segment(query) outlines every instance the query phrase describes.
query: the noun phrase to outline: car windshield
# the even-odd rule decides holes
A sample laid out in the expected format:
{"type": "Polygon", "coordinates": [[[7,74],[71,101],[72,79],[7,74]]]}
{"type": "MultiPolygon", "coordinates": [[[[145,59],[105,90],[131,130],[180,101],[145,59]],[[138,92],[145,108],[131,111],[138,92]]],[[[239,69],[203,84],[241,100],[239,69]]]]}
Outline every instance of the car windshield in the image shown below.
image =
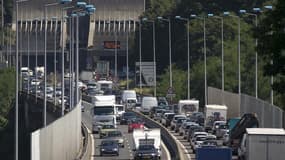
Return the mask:
{"type": "Polygon", "coordinates": [[[122,106],[117,106],[118,111],[123,111],[124,109],[124,107],[122,106]]]}
{"type": "Polygon", "coordinates": [[[103,124],[102,129],[114,129],[115,128],[114,125],[104,125],[103,124]]]}
{"type": "Polygon", "coordinates": [[[170,114],[166,117],[169,119],[172,119],[175,115],[174,114],[170,114]]]}
{"type": "Polygon", "coordinates": [[[117,143],[116,141],[102,141],[101,144],[103,146],[108,146],[113,145],[117,143]]]}
{"type": "Polygon", "coordinates": [[[133,119],[132,118],[131,123],[136,123],[136,124],[140,123],[144,123],[143,122],[141,119],[135,118],[137,119],[133,119]]]}
{"type": "Polygon", "coordinates": [[[114,113],[114,107],[112,106],[107,106],[103,107],[95,107],[94,110],[94,115],[113,115],[114,113]]]}
{"type": "Polygon", "coordinates": [[[109,133],[108,131],[108,136],[111,137],[121,137],[122,135],[123,134],[119,131],[110,131],[109,133]]]}
{"type": "Polygon", "coordinates": [[[217,143],[216,141],[205,141],[204,140],[203,145],[215,145],[216,147],[217,143]]]}
{"type": "Polygon", "coordinates": [[[125,117],[135,117],[135,114],[131,112],[126,112],[122,115],[125,117]]]}
{"type": "Polygon", "coordinates": [[[154,150],[155,149],[153,145],[140,145],[139,148],[139,150],[154,150]]]}
{"type": "Polygon", "coordinates": [[[206,139],[206,137],[196,137],[196,141],[205,141],[206,139]]]}

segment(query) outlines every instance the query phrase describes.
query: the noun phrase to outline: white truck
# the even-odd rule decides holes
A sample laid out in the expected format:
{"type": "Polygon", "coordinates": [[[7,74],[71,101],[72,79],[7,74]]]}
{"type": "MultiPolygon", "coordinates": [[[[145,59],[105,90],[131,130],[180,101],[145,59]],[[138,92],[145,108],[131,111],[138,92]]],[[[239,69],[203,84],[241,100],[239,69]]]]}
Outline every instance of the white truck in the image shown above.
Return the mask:
{"type": "Polygon", "coordinates": [[[133,132],[133,138],[134,150],[136,150],[138,149],[140,145],[147,145],[145,144],[153,145],[158,152],[160,154],[158,155],[160,158],[161,152],[161,132],[159,128],[154,128],[150,129],[135,129],[133,132]]]}
{"type": "Polygon", "coordinates": [[[205,106],[205,121],[204,126],[205,124],[205,129],[206,131],[211,130],[215,121],[226,121],[227,119],[227,106],[223,105],[218,105],[210,104],[205,106]]]}
{"type": "Polygon", "coordinates": [[[199,108],[199,101],[197,100],[179,100],[178,105],[178,114],[183,114],[187,116],[189,116],[194,112],[198,112],[199,108]]]}
{"type": "Polygon", "coordinates": [[[238,149],[238,154],[240,159],[245,160],[284,160],[285,156],[285,130],[282,128],[247,128],[245,133],[242,139],[240,147],[238,149]]]}
{"type": "Polygon", "coordinates": [[[96,133],[99,131],[101,125],[104,124],[108,123],[109,124],[114,124],[116,127],[116,113],[115,100],[115,96],[113,95],[110,95],[106,96],[93,96],[92,99],[92,105],[94,105],[94,107],[92,109],[92,114],[93,118],[92,125],[92,130],[95,134],[96,133]]]}

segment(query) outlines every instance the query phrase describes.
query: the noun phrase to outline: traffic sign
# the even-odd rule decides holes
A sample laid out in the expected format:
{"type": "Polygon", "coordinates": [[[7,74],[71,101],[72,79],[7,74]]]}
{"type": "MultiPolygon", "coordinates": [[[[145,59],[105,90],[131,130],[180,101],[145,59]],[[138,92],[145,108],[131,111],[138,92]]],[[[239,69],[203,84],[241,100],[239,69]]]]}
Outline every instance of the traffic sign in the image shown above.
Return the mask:
{"type": "Polygon", "coordinates": [[[173,87],[169,87],[167,91],[166,97],[172,98],[170,97],[175,97],[175,91],[173,87]]]}

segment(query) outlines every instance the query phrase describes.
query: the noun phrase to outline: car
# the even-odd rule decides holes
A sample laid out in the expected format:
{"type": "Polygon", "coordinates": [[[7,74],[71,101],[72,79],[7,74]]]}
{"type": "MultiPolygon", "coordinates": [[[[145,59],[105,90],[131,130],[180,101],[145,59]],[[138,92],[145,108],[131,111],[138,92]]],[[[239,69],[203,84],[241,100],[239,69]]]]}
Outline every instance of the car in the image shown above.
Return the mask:
{"type": "Polygon", "coordinates": [[[56,87],[55,93],[57,97],[60,96],[61,96],[62,92],[62,91],[61,87],[56,87]]]}
{"type": "Polygon", "coordinates": [[[188,142],[190,142],[192,138],[193,133],[196,132],[204,132],[205,131],[203,127],[201,126],[190,126],[190,128],[188,130],[187,134],[187,138],[186,138],[188,142]]]}
{"type": "Polygon", "coordinates": [[[120,121],[120,125],[123,125],[128,123],[128,121],[132,120],[130,119],[135,119],[136,118],[136,114],[133,112],[126,112],[122,114],[120,121]]]}
{"type": "Polygon", "coordinates": [[[206,136],[204,135],[199,135],[197,136],[193,139],[191,144],[193,148],[193,153],[195,153],[198,147],[199,148],[200,147],[202,143],[206,140],[206,136]]]}
{"type": "Polygon", "coordinates": [[[137,150],[133,150],[135,151],[134,158],[136,160],[146,159],[157,160],[159,159],[159,154],[157,150],[158,149],[155,149],[154,145],[146,144],[142,144],[144,145],[139,145],[138,149],[137,150]]]}
{"type": "Polygon", "coordinates": [[[40,85],[40,80],[36,79],[32,79],[31,81],[31,85],[36,85],[36,86],[40,85]]]}
{"type": "Polygon", "coordinates": [[[157,109],[154,114],[154,115],[153,119],[159,121],[161,121],[162,115],[162,113],[164,109],[157,109]]]}
{"type": "Polygon", "coordinates": [[[168,106],[168,103],[166,97],[159,97],[157,98],[158,102],[158,106],[168,106]]]}
{"type": "Polygon", "coordinates": [[[112,140],[106,139],[107,140],[102,140],[100,146],[100,156],[109,155],[114,155],[119,156],[119,145],[117,141],[116,140],[112,140]]]}
{"type": "Polygon", "coordinates": [[[54,95],[53,97],[53,91],[47,91],[46,94],[47,101],[48,99],[49,101],[53,100],[54,95]]]}
{"type": "Polygon", "coordinates": [[[170,129],[173,130],[174,130],[175,126],[177,122],[178,118],[182,118],[186,119],[186,115],[175,115],[172,120],[170,124],[170,129]]]}
{"type": "Polygon", "coordinates": [[[179,127],[179,131],[178,131],[180,136],[185,135],[186,138],[185,132],[186,133],[187,133],[189,128],[191,128],[189,127],[194,125],[198,126],[198,124],[194,122],[185,122],[183,123],[182,124],[180,128],[179,127]]]}
{"type": "Polygon", "coordinates": [[[206,132],[194,132],[193,134],[192,132],[192,137],[190,141],[190,143],[193,147],[194,143],[194,142],[197,136],[203,136],[207,137],[208,133],[206,132]]]}
{"type": "Polygon", "coordinates": [[[124,148],[124,137],[122,136],[122,132],[118,130],[111,130],[113,131],[109,131],[108,130],[107,135],[105,139],[109,139],[116,140],[118,142],[119,146],[122,146],[120,147],[124,148]]]}
{"type": "Polygon", "coordinates": [[[207,140],[203,141],[202,145],[201,143],[199,147],[203,148],[207,148],[205,147],[210,148],[214,148],[218,146],[218,145],[217,141],[213,140],[207,140]]]}
{"type": "Polygon", "coordinates": [[[220,123],[216,129],[215,132],[215,136],[216,134],[217,138],[222,138],[224,134],[226,134],[229,130],[229,126],[227,124],[221,123],[220,123]]]}
{"type": "Polygon", "coordinates": [[[214,134],[215,134],[217,129],[218,129],[219,125],[221,124],[225,124],[228,122],[224,121],[216,121],[213,123],[212,132],[214,134]]]}
{"type": "Polygon", "coordinates": [[[179,129],[184,122],[190,122],[189,119],[182,118],[178,118],[180,119],[177,119],[177,121],[174,127],[175,134],[176,133],[180,130],[179,129]]]}
{"type": "Polygon", "coordinates": [[[135,129],[143,129],[144,127],[144,123],[141,119],[137,118],[135,119],[133,119],[129,121],[128,128],[128,133],[130,133],[135,129]]]}
{"type": "Polygon", "coordinates": [[[176,115],[172,112],[168,112],[164,114],[162,119],[161,120],[162,125],[165,125],[163,126],[168,127],[169,126],[171,121],[172,121],[172,118],[176,115]]]}
{"type": "Polygon", "coordinates": [[[222,141],[223,145],[227,146],[226,145],[228,144],[229,140],[229,132],[227,132],[227,133],[223,135],[222,141]]]}
{"type": "Polygon", "coordinates": [[[101,125],[101,126],[99,130],[99,138],[102,138],[107,136],[107,132],[116,130],[115,126],[112,124],[105,124],[101,125]]]}

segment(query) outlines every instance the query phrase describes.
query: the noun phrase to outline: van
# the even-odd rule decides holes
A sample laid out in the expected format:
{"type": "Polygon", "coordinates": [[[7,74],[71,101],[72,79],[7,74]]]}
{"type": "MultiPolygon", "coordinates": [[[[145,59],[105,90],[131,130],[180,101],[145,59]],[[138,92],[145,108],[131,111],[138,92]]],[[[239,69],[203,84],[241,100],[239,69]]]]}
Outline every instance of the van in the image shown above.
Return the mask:
{"type": "Polygon", "coordinates": [[[123,90],[121,96],[121,103],[123,104],[127,103],[127,100],[135,100],[135,103],[137,103],[137,98],[135,90],[123,90]]]}
{"type": "Polygon", "coordinates": [[[158,102],[156,97],[143,97],[141,105],[141,112],[145,114],[149,114],[149,113],[153,107],[158,106],[158,102]]]}

